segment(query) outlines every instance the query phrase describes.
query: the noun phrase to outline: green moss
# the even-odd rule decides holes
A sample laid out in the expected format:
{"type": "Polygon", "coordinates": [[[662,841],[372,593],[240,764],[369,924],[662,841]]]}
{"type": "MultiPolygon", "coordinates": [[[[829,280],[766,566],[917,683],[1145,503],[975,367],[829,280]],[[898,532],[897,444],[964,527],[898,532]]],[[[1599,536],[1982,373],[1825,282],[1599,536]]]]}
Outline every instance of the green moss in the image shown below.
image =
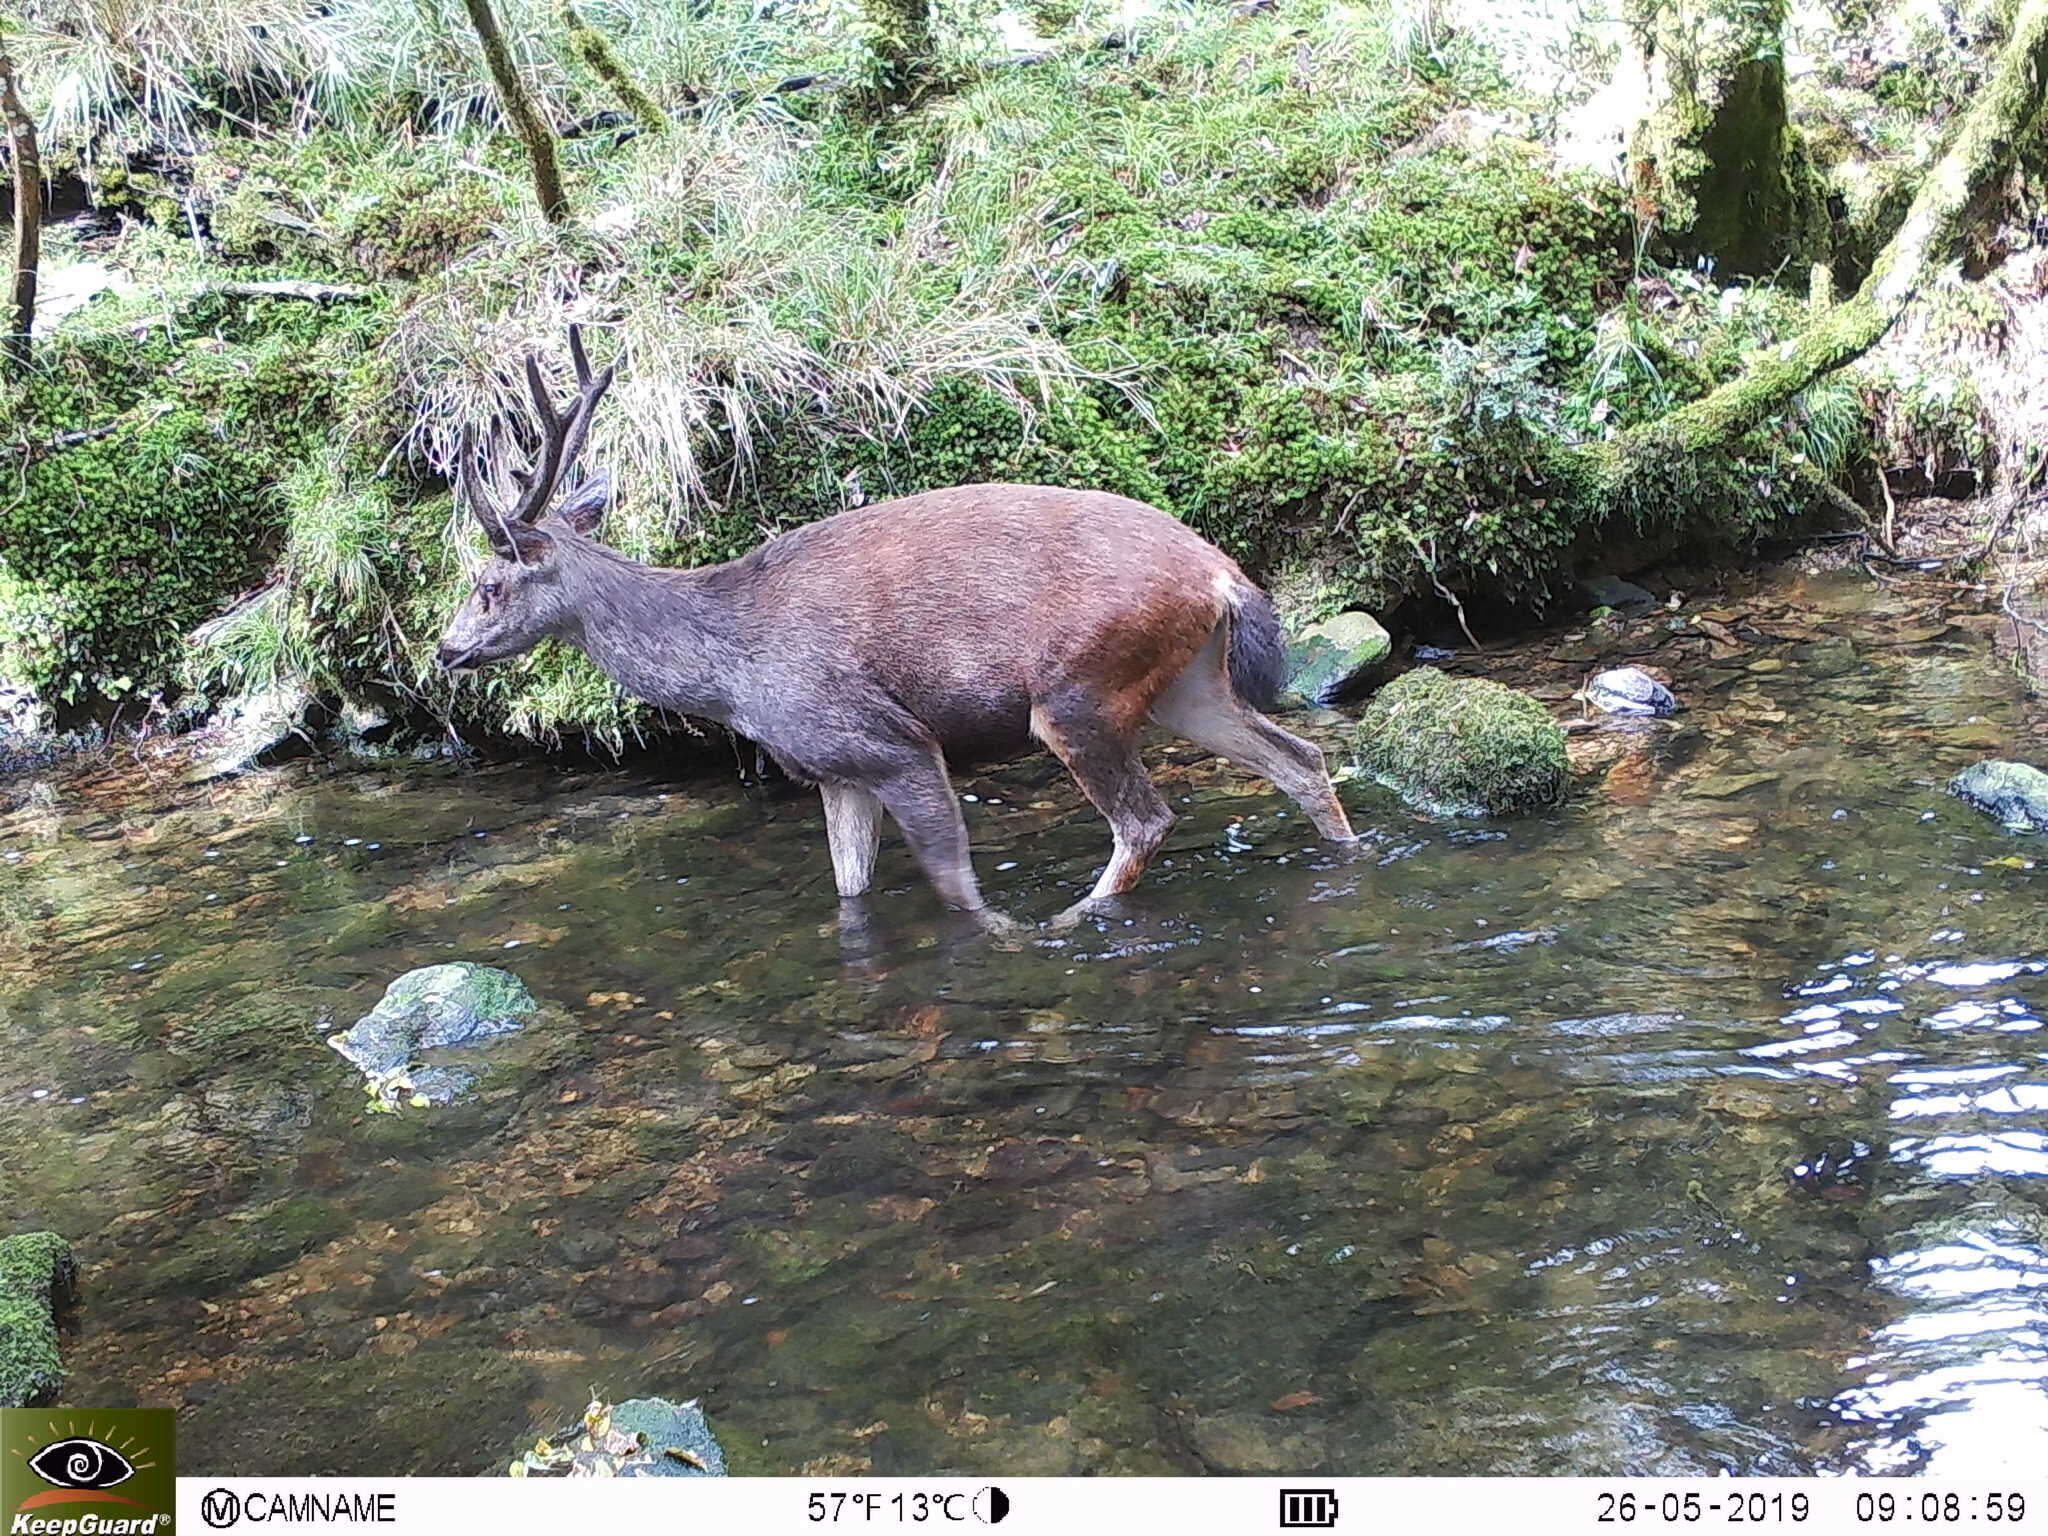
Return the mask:
{"type": "MultiPolygon", "coordinates": [[[[1427,581],[1428,572],[1523,599],[1541,596],[1561,569],[1556,558],[1604,508],[1564,497],[1557,419],[1572,376],[1585,365],[1599,307],[1623,291],[1629,239],[1618,192],[1595,179],[1554,178],[1514,152],[1473,154],[1455,145],[1375,166],[1371,132],[1336,142],[1307,121],[1308,97],[1283,90],[1227,106],[1246,142],[1297,142],[1292,163],[1241,153],[1238,139],[1199,128],[1214,98],[1145,100],[1141,125],[1121,124],[1118,145],[1146,135],[1177,144],[1202,131],[1202,153],[1216,157],[1137,197],[1085,120],[1029,195],[1062,210],[1077,231],[1066,257],[1087,282],[1063,311],[1062,338],[1086,360],[1137,370],[1130,391],[1100,386],[1060,397],[1032,423],[991,392],[965,383],[941,385],[898,442],[797,440],[788,459],[771,450],[759,481],[759,503],[730,523],[714,521],[683,552],[690,558],[725,557],[757,540],[763,505],[777,527],[830,510],[850,479],[873,498],[980,479],[1040,481],[1110,490],[1167,507],[1261,575],[1300,554],[1333,571],[1331,605],[1384,603],[1427,581]]],[[[1389,136],[1407,129],[1412,100],[1397,94],[1370,120],[1389,136]]],[[[1130,99],[1106,81],[1088,111],[1129,113],[1130,99]]]]}
{"type": "Polygon", "coordinates": [[[1564,734],[1540,703],[1491,680],[1452,678],[1432,667],[1406,673],[1375,696],[1356,728],[1353,747],[1361,769],[1398,790],[1406,800],[1437,815],[1512,814],[1553,805],[1562,797],[1568,770],[1564,734]]]}
{"type": "Polygon", "coordinates": [[[593,74],[603,81],[644,131],[661,133],[668,125],[666,116],[625,65],[604,33],[584,20],[571,0],[563,0],[561,15],[573,52],[593,74]]]}
{"type": "MultiPolygon", "coordinates": [[[[843,505],[983,479],[1035,481],[1111,490],[1168,508],[1263,577],[1312,568],[1318,611],[1380,606],[1433,586],[1536,604],[1616,532],[1754,534],[1797,506],[1786,445],[1842,441],[1840,400],[1809,400],[1796,420],[1762,420],[1732,454],[1635,446],[1628,476],[1576,448],[1705,392],[1797,320],[1766,294],[1731,305],[1696,277],[1640,270],[1621,191],[1495,136],[1461,139],[1453,109],[1514,104],[1485,57],[1454,37],[1420,69],[1401,64],[1376,13],[1308,0],[1283,16],[1162,15],[1132,51],[1081,49],[902,99],[881,120],[824,90],[783,102],[802,122],[693,117],[602,153],[570,149],[581,207],[665,215],[544,246],[523,236],[525,172],[515,140],[489,131],[224,135],[192,162],[192,199],[221,262],[388,285],[394,311],[452,317],[372,356],[391,310],[187,305],[168,326],[59,336],[31,396],[26,438],[117,423],[114,433],[33,458],[26,501],[0,507],[0,658],[75,701],[184,683],[207,697],[289,681],[329,696],[378,690],[472,728],[620,744],[656,722],[570,651],[551,646],[457,688],[431,666],[432,644],[465,585],[443,487],[403,452],[423,368],[473,375],[489,362],[463,347],[573,307],[633,338],[627,376],[649,382],[606,406],[626,480],[674,454],[651,451],[686,397],[714,402],[692,428],[714,504],[679,504],[659,477],[628,490],[632,552],[670,564],[724,559],[843,505]],[[1027,412],[958,317],[991,284],[1097,377],[1056,379],[1027,412]],[[861,256],[830,289],[793,280],[783,228],[823,223],[861,256]],[[227,594],[278,577],[187,657],[181,638],[227,594]],[[912,404],[902,421],[844,404],[882,374],[912,404]]],[[[871,56],[928,47],[921,0],[875,0],[871,56]]],[[[616,56],[655,83],[635,35],[613,34],[616,56]]]]}
{"type": "Polygon", "coordinates": [[[71,706],[168,685],[180,656],[182,636],[223,598],[258,575],[275,547],[271,488],[289,465],[339,417],[352,360],[376,318],[362,311],[211,298],[191,303],[168,332],[152,327],[138,339],[127,327],[60,337],[43,348],[13,434],[25,461],[15,494],[0,506],[0,669],[31,682],[49,699],[71,706]],[[52,450],[47,442],[65,432],[90,436],[52,450]]]}
{"type": "Polygon", "coordinates": [[[425,171],[380,191],[351,213],[339,231],[338,242],[348,255],[348,268],[373,278],[416,277],[436,271],[487,236],[500,209],[492,188],[473,176],[449,180],[425,171]]]}
{"type": "Polygon", "coordinates": [[[47,1401],[60,1390],[65,1379],[54,1312],[75,1285],[75,1266],[68,1243],[54,1233],[40,1232],[0,1239],[0,1407],[23,1407],[47,1401]]]}
{"type": "Polygon", "coordinates": [[[1765,277],[1789,262],[1800,269],[1830,259],[1831,237],[1823,186],[1803,138],[1789,123],[1783,50],[1785,0],[1631,0],[1625,9],[1639,48],[1649,61],[1656,100],[1635,131],[1630,154],[1636,194],[1684,255],[1707,254],[1726,271],[1765,277]]]}
{"type": "Polygon", "coordinates": [[[337,134],[319,134],[307,140],[259,141],[224,139],[194,167],[195,181],[219,255],[231,261],[259,263],[307,274],[379,280],[408,279],[434,273],[487,237],[507,210],[507,186],[476,169],[453,143],[371,148],[337,134]]]}
{"type": "Polygon", "coordinates": [[[870,89],[877,104],[886,107],[905,101],[934,63],[934,38],[930,0],[860,0],[856,13],[859,35],[869,55],[870,89]]]}

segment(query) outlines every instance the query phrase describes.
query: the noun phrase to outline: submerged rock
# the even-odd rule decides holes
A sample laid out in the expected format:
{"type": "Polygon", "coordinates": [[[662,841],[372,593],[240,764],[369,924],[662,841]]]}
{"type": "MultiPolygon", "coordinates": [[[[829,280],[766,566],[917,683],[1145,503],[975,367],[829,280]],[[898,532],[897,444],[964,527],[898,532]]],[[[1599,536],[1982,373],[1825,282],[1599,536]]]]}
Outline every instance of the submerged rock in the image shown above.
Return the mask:
{"type": "Polygon", "coordinates": [[[1655,789],[1676,769],[1690,762],[1704,742],[1704,732],[1671,719],[1616,714],[1571,722],[1566,726],[1571,773],[1580,779],[1599,775],[1599,789],[1611,799],[1632,804],[1647,803],[1655,789]]]}
{"type": "Polygon", "coordinates": [[[382,1097],[418,1096],[437,1103],[449,1101],[474,1082],[479,1074],[467,1068],[429,1066],[408,1070],[424,1050],[470,1045],[491,1037],[518,1031],[539,1014],[539,1006],[519,978],[506,971],[463,961],[412,970],[393,981],[376,1007],[347,1030],[328,1037],[328,1044],[363,1071],[382,1097]]]}
{"type": "Polygon", "coordinates": [[[1596,709],[1608,714],[1663,717],[1675,713],[1677,701],[1666,686],[1639,668],[1627,667],[1604,671],[1591,680],[1584,690],[1584,699],[1596,709]]]}
{"type": "Polygon", "coordinates": [[[1565,734],[1540,703],[1490,680],[1453,678],[1433,668],[1421,668],[1404,675],[1377,694],[1355,730],[1354,752],[1361,769],[1397,790],[1412,804],[1438,815],[1510,814],[1556,804],[1562,795],[1569,773],[1565,734]]]}
{"type": "Polygon", "coordinates": [[[1746,773],[1712,774],[1703,777],[1692,783],[1691,792],[1696,797],[1719,800],[1732,799],[1758,787],[1779,782],[1782,776],[1776,772],[1759,771],[1746,773]]]}
{"type": "Polygon", "coordinates": [[[1239,1411],[1188,1419],[1182,1425],[1188,1446],[1208,1470],[1229,1474],[1273,1476],[1300,1472],[1325,1465],[1328,1447],[1304,1427],[1286,1423],[1271,1416],[1239,1411]]]}
{"type": "Polygon", "coordinates": [[[76,1267],[67,1241],[52,1232],[22,1234],[0,1240],[0,1408],[40,1405],[53,1398],[62,1386],[66,1375],[59,1350],[56,1312],[76,1291],[76,1267]]]}
{"type": "Polygon", "coordinates": [[[518,1477],[692,1477],[727,1475],[724,1456],[697,1401],[678,1405],[657,1397],[609,1405],[593,1399],[580,1422],[541,1440],[510,1465],[510,1475],[518,1477]]]}
{"type": "Polygon", "coordinates": [[[1287,679],[1282,688],[1282,702],[1323,707],[1368,683],[1392,654],[1392,637],[1371,615],[1361,612],[1347,612],[1305,628],[1286,643],[1287,679]]]}
{"type": "Polygon", "coordinates": [[[2011,828],[2048,833],[2048,773],[2025,763],[2000,760],[1986,760],[1969,766],[1950,781],[1947,792],[2011,828]]]}

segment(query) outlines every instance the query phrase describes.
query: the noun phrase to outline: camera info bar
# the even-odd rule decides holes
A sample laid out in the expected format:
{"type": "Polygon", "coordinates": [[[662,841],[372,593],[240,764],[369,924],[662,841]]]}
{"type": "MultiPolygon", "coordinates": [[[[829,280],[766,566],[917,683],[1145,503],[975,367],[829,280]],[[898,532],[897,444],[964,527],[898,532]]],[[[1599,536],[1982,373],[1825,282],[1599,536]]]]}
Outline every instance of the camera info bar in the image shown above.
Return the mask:
{"type": "MultiPolygon", "coordinates": [[[[1908,1479],[1423,1479],[1213,1478],[510,1479],[500,1478],[328,1479],[179,1477],[176,1533],[320,1531],[443,1536],[609,1531],[791,1533],[915,1531],[970,1533],[1000,1527],[1006,1536],[1293,1531],[1486,1531],[1508,1536],[1642,1532],[1782,1532],[2048,1531],[2048,1483],[2017,1479],[1995,1485],[1908,1479]]],[[[109,1510],[65,1509],[61,1519],[95,1524],[23,1531],[21,1536],[120,1536],[109,1510]]]]}

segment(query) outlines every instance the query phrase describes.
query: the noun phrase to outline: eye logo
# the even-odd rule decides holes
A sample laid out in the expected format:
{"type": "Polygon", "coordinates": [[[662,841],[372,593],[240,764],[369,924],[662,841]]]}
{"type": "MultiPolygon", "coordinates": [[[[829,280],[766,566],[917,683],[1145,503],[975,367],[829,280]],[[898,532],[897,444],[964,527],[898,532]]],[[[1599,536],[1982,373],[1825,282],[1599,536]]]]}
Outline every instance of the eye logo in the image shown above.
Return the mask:
{"type": "Polygon", "coordinates": [[[48,1444],[28,1460],[28,1466],[43,1480],[62,1488],[82,1490],[98,1490],[113,1487],[134,1475],[135,1467],[121,1452],[99,1441],[83,1437],[75,1437],[48,1444]]]}
{"type": "Polygon", "coordinates": [[[175,1419],[171,1409],[133,1408],[80,1410],[0,1408],[0,1536],[169,1536],[175,1502],[175,1419]]]}

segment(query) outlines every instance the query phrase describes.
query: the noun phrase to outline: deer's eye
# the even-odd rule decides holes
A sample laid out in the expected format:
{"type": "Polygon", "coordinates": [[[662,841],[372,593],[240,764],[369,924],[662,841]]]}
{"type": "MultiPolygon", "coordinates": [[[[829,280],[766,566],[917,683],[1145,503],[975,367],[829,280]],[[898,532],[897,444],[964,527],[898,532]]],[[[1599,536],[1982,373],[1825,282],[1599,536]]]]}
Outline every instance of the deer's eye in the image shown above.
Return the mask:
{"type": "Polygon", "coordinates": [[[484,605],[488,609],[501,595],[501,587],[499,583],[493,582],[480,584],[478,591],[484,605]]]}

